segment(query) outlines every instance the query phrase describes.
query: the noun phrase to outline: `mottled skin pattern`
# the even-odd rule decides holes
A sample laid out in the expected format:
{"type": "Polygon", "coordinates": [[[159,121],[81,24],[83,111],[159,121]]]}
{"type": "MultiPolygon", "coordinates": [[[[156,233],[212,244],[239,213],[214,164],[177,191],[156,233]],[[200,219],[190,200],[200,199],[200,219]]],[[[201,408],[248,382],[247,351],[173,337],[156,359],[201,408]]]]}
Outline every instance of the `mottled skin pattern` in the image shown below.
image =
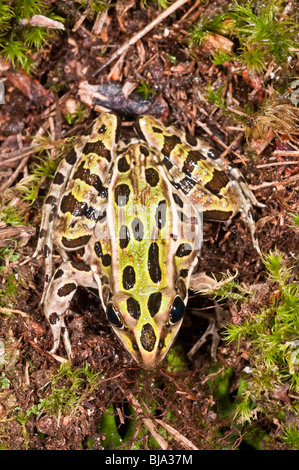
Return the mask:
{"type": "Polygon", "coordinates": [[[198,261],[202,236],[201,215],[214,220],[227,220],[240,211],[251,230],[254,246],[259,250],[255,234],[255,228],[251,213],[252,204],[259,205],[238,170],[230,168],[225,172],[225,165],[209,145],[174,128],[166,128],[157,120],[148,116],[140,117],[136,125],[142,139],[117,142],[120,126],[117,116],[106,112],[95,121],[90,135],[83,137],[66,158],[60,163],[45,202],[37,252],[45,254],[46,284],[43,297],[44,311],[53,332],[54,344],[51,352],[56,352],[62,335],[68,356],[72,357],[72,347],[64,321],[77,286],[97,288],[111,326],[125,347],[140,366],[150,369],[156,367],[165,357],[180,328],[188,298],[188,290],[213,289],[218,283],[203,273],[192,273],[198,261]],[[62,263],[52,277],[52,258],[53,248],[62,256],[62,263]],[[84,248],[83,260],[70,260],[68,253],[84,248]]]}

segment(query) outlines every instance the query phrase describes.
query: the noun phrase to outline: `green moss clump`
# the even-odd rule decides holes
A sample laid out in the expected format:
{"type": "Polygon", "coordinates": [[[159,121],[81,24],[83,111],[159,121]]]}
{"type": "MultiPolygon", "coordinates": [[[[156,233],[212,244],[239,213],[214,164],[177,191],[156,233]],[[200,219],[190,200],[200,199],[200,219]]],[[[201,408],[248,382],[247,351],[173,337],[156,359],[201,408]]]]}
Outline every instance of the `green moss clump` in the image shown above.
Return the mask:
{"type": "Polygon", "coordinates": [[[24,25],[22,20],[28,20],[35,15],[42,15],[53,20],[63,22],[64,19],[54,14],[50,7],[50,3],[43,0],[2,0],[0,3],[0,55],[6,61],[10,60],[13,67],[20,67],[27,73],[31,71],[33,67],[33,62],[30,56],[47,43],[51,35],[56,30],[38,26],[24,25]]]}

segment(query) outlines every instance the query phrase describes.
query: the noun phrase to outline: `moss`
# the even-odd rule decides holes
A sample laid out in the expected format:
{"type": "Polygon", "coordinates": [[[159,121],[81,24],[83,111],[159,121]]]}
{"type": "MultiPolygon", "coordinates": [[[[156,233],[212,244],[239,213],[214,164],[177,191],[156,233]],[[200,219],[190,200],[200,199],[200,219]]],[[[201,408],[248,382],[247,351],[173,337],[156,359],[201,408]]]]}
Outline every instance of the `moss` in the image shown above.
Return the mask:
{"type": "MultiPolygon", "coordinates": [[[[284,16],[284,2],[280,0],[272,0],[263,4],[257,0],[239,3],[235,2],[230,5],[226,13],[221,13],[213,18],[203,18],[195,25],[190,28],[189,37],[189,43],[191,47],[201,43],[207,33],[215,32],[224,36],[228,36],[237,42],[236,53],[230,55],[226,54],[225,60],[236,61],[243,67],[259,72],[267,68],[271,60],[280,65],[286,63],[288,57],[295,54],[295,50],[298,46],[298,38],[299,28],[297,23],[291,18],[284,16]]],[[[219,52],[216,51],[214,60],[219,64],[219,52]]]]}
{"type": "MultiPolygon", "coordinates": [[[[291,405],[285,391],[288,389],[297,394],[299,390],[299,320],[298,316],[299,308],[299,285],[292,277],[293,266],[288,265],[283,254],[276,250],[264,255],[263,261],[267,271],[268,277],[267,281],[263,286],[263,293],[261,294],[262,285],[255,293],[251,290],[243,296],[242,309],[247,313],[241,324],[231,324],[225,327],[224,338],[230,342],[236,341],[240,350],[245,349],[248,364],[246,378],[247,388],[242,391],[235,412],[235,419],[239,422],[255,420],[258,412],[263,412],[270,418],[284,419],[285,412],[293,410],[295,404],[291,405]],[[282,402],[278,407],[277,396],[281,398],[282,402]]],[[[247,292],[244,285],[243,292],[247,292]]]]}
{"type": "Polygon", "coordinates": [[[49,6],[51,3],[41,0],[3,0],[0,4],[0,55],[6,61],[10,60],[13,67],[21,67],[24,71],[28,72],[32,71],[34,64],[31,58],[32,54],[43,46],[54,33],[55,30],[23,23],[24,20],[28,20],[35,15],[42,15],[54,20],[62,22],[65,20],[54,14],[49,6]]]}

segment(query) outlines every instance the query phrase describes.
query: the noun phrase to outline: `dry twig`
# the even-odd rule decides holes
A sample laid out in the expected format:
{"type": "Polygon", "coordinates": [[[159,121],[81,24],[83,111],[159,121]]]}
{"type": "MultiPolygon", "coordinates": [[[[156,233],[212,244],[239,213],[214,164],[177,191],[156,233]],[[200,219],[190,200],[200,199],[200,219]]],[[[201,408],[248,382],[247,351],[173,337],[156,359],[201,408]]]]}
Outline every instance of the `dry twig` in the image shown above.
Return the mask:
{"type": "Polygon", "coordinates": [[[157,17],[140,31],[133,36],[132,38],[127,41],[112,55],[110,59],[97,70],[93,75],[94,77],[99,74],[102,70],[112,63],[113,61],[119,57],[125,52],[133,45],[139,40],[143,37],[156,26],[175,11],[190,0],[177,0],[175,3],[165,10],[157,17]]]}

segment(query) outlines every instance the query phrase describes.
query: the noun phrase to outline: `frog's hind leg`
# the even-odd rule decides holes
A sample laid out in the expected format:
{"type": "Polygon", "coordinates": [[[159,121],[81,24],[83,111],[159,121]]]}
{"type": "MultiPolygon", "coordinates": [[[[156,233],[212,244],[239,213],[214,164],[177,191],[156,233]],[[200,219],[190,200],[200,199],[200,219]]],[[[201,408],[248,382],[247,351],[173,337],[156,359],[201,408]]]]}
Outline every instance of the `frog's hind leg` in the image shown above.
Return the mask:
{"type": "Polygon", "coordinates": [[[219,158],[218,152],[206,143],[172,127],[166,127],[158,120],[150,116],[142,116],[138,121],[137,127],[148,143],[160,151],[162,157],[160,162],[164,165],[170,180],[176,189],[183,195],[203,213],[204,218],[216,221],[228,221],[239,212],[248,225],[251,232],[253,244],[257,251],[261,253],[256,236],[254,220],[252,214],[252,206],[264,207],[256,199],[239,170],[230,166],[227,162],[219,158]]]}
{"type": "Polygon", "coordinates": [[[65,317],[68,313],[71,301],[79,285],[95,289],[99,288],[88,265],[80,261],[67,261],[60,266],[56,271],[46,292],[44,304],[44,313],[49,322],[53,336],[54,343],[50,353],[55,353],[59,347],[61,335],[63,339],[68,358],[72,358],[72,351],[69,336],[65,322],[65,317]]]}
{"type": "Polygon", "coordinates": [[[252,192],[248,186],[243,176],[240,171],[236,168],[228,167],[228,173],[230,181],[227,187],[227,193],[235,207],[235,213],[240,212],[241,216],[244,221],[248,226],[251,233],[252,241],[253,245],[259,254],[261,255],[261,251],[259,245],[256,233],[256,227],[252,212],[252,207],[255,206],[262,208],[266,206],[257,200],[252,192]]]}
{"type": "Polygon", "coordinates": [[[72,165],[71,158],[63,159],[58,166],[55,176],[53,180],[48,194],[43,207],[43,212],[37,247],[33,257],[42,254],[45,260],[45,283],[41,301],[40,303],[42,304],[48,288],[52,273],[52,262],[53,244],[52,237],[54,224],[57,212],[58,204],[65,189],[68,177],[72,169],[72,165]]]}
{"type": "Polygon", "coordinates": [[[52,254],[54,245],[64,261],[68,259],[66,252],[78,249],[84,245],[90,237],[97,219],[102,216],[98,207],[102,207],[106,197],[106,189],[103,184],[113,163],[120,125],[120,121],[116,115],[111,113],[104,113],[94,121],[91,134],[82,137],[74,146],[66,157],[60,162],[53,180],[47,197],[44,204],[40,233],[36,251],[34,255],[43,254],[45,259],[45,284],[41,303],[43,303],[52,274],[52,254]],[[91,198],[85,202],[85,197],[91,198]]]}

